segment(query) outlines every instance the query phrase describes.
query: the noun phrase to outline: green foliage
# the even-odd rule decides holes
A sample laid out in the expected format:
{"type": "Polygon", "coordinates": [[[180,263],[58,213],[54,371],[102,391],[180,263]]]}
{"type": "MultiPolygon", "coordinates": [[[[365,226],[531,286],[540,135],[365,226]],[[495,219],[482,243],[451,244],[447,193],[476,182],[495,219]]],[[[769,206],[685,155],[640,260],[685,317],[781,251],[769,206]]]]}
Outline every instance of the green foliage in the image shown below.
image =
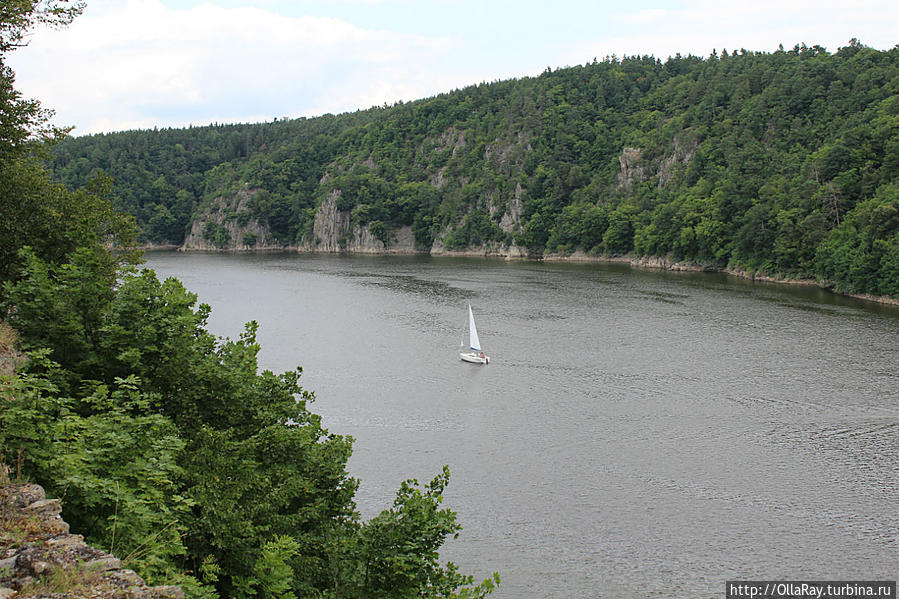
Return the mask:
{"type": "Polygon", "coordinates": [[[177,575],[196,596],[208,595],[210,589],[194,577],[185,577],[178,564],[202,575],[223,594],[265,597],[313,596],[333,587],[343,589],[338,597],[373,596],[367,591],[400,579],[405,586],[390,597],[408,597],[414,592],[442,596],[472,583],[451,565],[441,569],[436,554],[445,537],[459,531],[454,512],[437,508],[449,474],[445,472],[422,492],[405,483],[393,508],[366,525],[360,524],[353,501],[357,483],[345,473],[352,441],[322,429],[320,418],[306,408],[314,396],[299,386],[300,370],[279,374],[257,371],[256,323],[249,323],[238,341],[217,340],[203,329],[209,312],[173,278],[160,283],[151,271],[123,275],[115,288],[103,288],[102,266],[87,249],[75,252],[75,263],[49,264],[25,250],[22,280],[6,283],[7,297],[17,308],[13,322],[25,347],[34,348],[28,368],[11,386],[12,399],[0,405],[0,444],[7,455],[22,451],[26,475],[66,498],[66,517],[76,530],[89,531],[91,542],[114,548],[151,581],[177,575]]]}
{"type": "Polygon", "coordinates": [[[109,181],[102,178],[93,179],[87,188],[69,192],[60,185],[53,184],[34,156],[24,154],[8,161],[0,159],[0,214],[5,215],[0,220],[0,280],[16,277],[22,265],[19,250],[25,246],[30,246],[35,254],[53,262],[65,261],[77,248],[94,247],[95,258],[104,262],[107,277],[114,277],[117,266],[137,261],[137,255],[132,251],[136,238],[132,219],[126,215],[113,211],[109,199],[109,181]],[[100,250],[110,245],[124,250],[114,255],[100,250]]]}
{"type": "Polygon", "coordinates": [[[838,291],[860,293],[868,292],[883,295],[899,295],[899,183],[881,188],[875,197],[860,203],[846,215],[844,222],[830,233],[818,247],[815,261],[818,276],[823,280],[834,285],[838,291]]]}
{"type": "MultiPolygon", "coordinates": [[[[0,460],[15,459],[18,475],[43,485],[50,494],[64,496],[64,518],[91,543],[114,552],[152,584],[175,583],[192,599],[226,596],[289,599],[300,597],[356,598],[373,596],[351,573],[365,569],[358,546],[373,554],[381,551],[376,540],[366,538],[353,499],[357,484],[345,471],[353,440],[329,433],[307,406],[315,397],[299,385],[300,369],[279,374],[258,370],[257,323],[250,322],[238,340],[217,339],[204,328],[210,310],[173,278],[160,282],[152,271],[135,271],[133,219],[113,210],[109,180],[83,158],[75,158],[76,190],[52,183],[31,138],[58,134],[41,128],[49,115],[36,103],[23,100],[13,87],[13,75],[1,60],[35,24],[64,25],[81,10],[82,2],[13,0],[0,5],[0,313],[7,316],[0,329],[4,361],[0,385],[0,460]]],[[[211,143],[222,152],[196,146],[182,131],[160,156],[171,161],[160,171],[132,147],[106,165],[128,183],[116,191],[152,241],[171,241],[183,234],[196,201],[268,183],[251,201],[249,213],[231,205],[226,217],[245,225],[251,216],[266,221],[276,239],[290,238],[308,226],[315,183],[321,178],[321,157],[330,153],[331,120],[323,116],[311,128],[318,136],[290,156],[249,156],[263,142],[246,131],[211,143]],[[256,177],[238,176],[228,160],[240,160],[238,168],[252,167],[256,177]],[[132,150],[144,159],[129,160],[132,150]]],[[[444,596],[458,587],[463,596],[487,591],[484,584],[468,588],[465,577],[442,575],[436,560],[441,535],[421,545],[421,527],[458,530],[452,512],[415,509],[418,528],[388,519],[375,525],[386,540],[421,549],[424,567],[401,575],[413,596],[444,596]]],[[[412,222],[409,202],[381,205],[372,197],[373,207],[391,214],[371,224],[387,240],[387,222],[412,222]]],[[[221,248],[228,244],[227,229],[219,224],[207,227],[203,236],[221,248]]],[[[53,588],[34,587],[35,592],[62,591],[77,583],[53,573],[53,588]]],[[[223,130],[213,126],[202,130],[215,139],[223,130]]],[[[414,561],[409,555],[396,568],[414,561]]]]}
{"type": "Polygon", "coordinates": [[[0,9],[0,53],[4,53],[26,44],[25,37],[30,30],[37,26],[63,27],[67,25],[83,11],[84,1],[60,0],[5,0],[0,9]]]}
{"type": "Polygon", "coordinates": [[[505,232],[493,221],[489,217],[485,211],[475,210],[465,216],[461,224],[447,235],[444,240],[444,247],[449,250],[459,250],[474,246],[479,246],[494,241],[507,241],[505,232]]]}
{"type": "Polygon", "coordinates": [[[369,222],[370,230],[373,236],[383,242],[385,246],[389,245],[390,239],[390,235],[388,227],[383,221],[377,220],[369,222]]]}
{"type": "Polygon", "coordinates": [[[314,210],[334,192],[338,210],[350,214],[355,225],[375,223],[376,236],[386,242],[399,227],[412,226],[417,249],[426,250],[445,232],[444,247],[455,250],[514,241],[535,256],[580,250],[587,253],[658,255],[712,266],[746,268],[797,277],[816,277],[840,289],[878,293],[896,283],[867,262],[891,264],[891,241],[865,244],[864,239],[846,232],[831,239],[857,206],[895,182],[899,173],[899,48],[880,52],[853,41],[833,54],[818,46],[768,53],[742,51],[708,57],[676,56],[664,62],[649,56],[613,58],[558,70],[547,70],[541,76],[474,86],[418,101],[336,116],[182,130],[136,131],[66,140],[54,147],[54,174],[69,185],[82,185],[101,169],[114,176],[117,206],[134,215],[145,237],[180,242],[195,206],[194,203],[250,186],[266,194],[252,210],[285,243],[309,239],[314,210]],[[510,236],[497,226],[504,215],[522,214],[510,236]],[[858,253],[852,273],[832,251],[858,253]]]}
{"type": "Polygon", "coordinates": [[[227,247],[230,240],[230,234],[226,228],[221,224],[211,220],[206,222],[203,232],[203,238],[215,246],[220,249],[227,247]]]}
{"type": "Polygon", "coordinates": [[[601,253],[602,249],[603,236],[609,225],[609,217],[606,210],[602,205],[586,204],[573,204],[563,208],[551,230],[547,243],[547,251],[568,254],[576,248],[580,248],[588,253],[594,254],[601,253]]]}
{"type": "Polygon", "coordinates": [[[182,473],[175,460],[185,446],[171,422],[151,409],[152,399],[138,390],[138,379],[117,380],[114,389],[96,383],[87,395],[76,398],[64,396],[51,380],[60,366],[47,359],[45,350],[30,354],[30,372],[14,379],[7,389],[9,394],[0,413],[0,439],[5,452],[15,452],[23,457],[24,472],[45,486],[47,493],[66,496],[64,515],[74,530],[85,532],[90,542],[124,556],[130,564],[152,579],[160,576],[186,552],[179,536],[183,530],[178,521],[188,510],[190,504],[176,493],[175,479],[182,473]]]}
{"type": "Polygon", "coordinates": [[[35,129],[39,130],[45,126],[51,115],[48,111],[41,108],[39,102],[23,98],[19,92],[14,89],[14,73],[4,62],[0,56],[0,161],[4,162],[14,156],[23,149],[31,138],[35,129]]]}
{"type": "Polygon", "coordinates": [[[415,480],[405,481],[397,493],[393,507],[381,513],[362,528],[360,546],[363,571],[361,575],[363,596],[388,599],[410,597],[450,597],[458,588],[472,584],[472,577],[460,574],[454,564],[449,563],[444,567],[438,562],[438,550],[448,536],[456,537],[461,529],[452,511],[440,508],[443,492],[449,481],[449,469],[445,466],[442,472],[422,489],[415,480]]]}
{"type": "Polygon", "coordinates": [[[626,254],[630,252],[634,245],[635,217],[637,213],[637,208],[630,204],[623,203],[609,215],[609,223],[602,238],[602,244],[606,253],[614,255],[626,254]]]}
{"type": "Polygon", "coordinates": [[[254,577],[242,579],[237,587],[238,591],[238,597],[258,597],[262,599],[296,599],[295,594],[290,590],[294,579],[294,571],[287,562],[296,555],[299,550],[299,543],[290,536],[278,536],[272,541],[264,545],[253,569],[254,577]]]}

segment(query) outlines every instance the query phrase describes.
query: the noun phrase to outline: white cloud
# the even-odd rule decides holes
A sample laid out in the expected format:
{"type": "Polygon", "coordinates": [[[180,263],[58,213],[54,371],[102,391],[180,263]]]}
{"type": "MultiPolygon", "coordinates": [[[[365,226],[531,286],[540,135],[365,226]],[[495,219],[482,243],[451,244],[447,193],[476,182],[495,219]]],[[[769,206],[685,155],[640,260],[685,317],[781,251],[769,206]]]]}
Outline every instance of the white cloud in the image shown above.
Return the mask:
{"type": "Polygon", "coordinates": [[[30,47],[11,56],[21,90],[57,110],[59,124],[77,122],[81,133],[140,126],[202,124],[215,120],[209,115],[221,115],[221,121],[229,122],[310,113],[310,107],[329,112],[369,107],[358,102],[370,97],[382,102],[404,98],[409,89],[427,88],[428,83],[395,77],[434,77],[426,68],[384,69],[399,64],[422,65],[448,51],[448,40],[362,28],[338,19],[319,17],[285,17],[260,8],[246,7],[227,9],[205,3],[188,10],[170,10],[158,0],[129,0],[124,7],[86,13],[65,31],[41,31],[35,35],[30,47]],[[346,105],[359,88],[363,91],[357,102],[346,105]]]}
{"type": "Polygon", "coordinates": [[[662,60],[677,53],[707,56],[713,49],[773,51],[782,43],[787,49],[802,43],[821,45],[834,52],[855,36],[864,44],[880,49],[889,49],[897,42],[895,26],[899,21],[899,4],[882,0],[859,0],[851,3],[841,0],[803,0],[788,2],[781,0],[755,0],[751,2],[722,2],[718,0],[690,0],[675,8],[660,10],[625,10],[609,15],[617,34],[591,40],[581,40],[571,44],[565,52],[565,59],[572,63],[582,63],[595,57],[651,54],[662,60]]]}
{"type": "Polygon", "coordinates": [[[420,98],[483,81],[537,74],[545,68],[584,63],[595,57],[652,54],[662,59],[677,53],[704,56],[724,48],[774,51],[781,42],[788,48],[797,43],[820,44],[833,51],[855,37],[876,48],[887,49],[896,44],[895,25],[899,20],[899,3],[882,0],[756,0],[749,2],[686,0],[651,9],[643,2],[558,0],[552,21],[537,0],[441,0],[424,4],[408,0],[334,0],[334,5],[290,0],[210,0],[188,9],[170,9],[160,0],[90,0],[85,14],[63,31],[38,31],[29,47],[9,56],[22,92],[57,110],[59,125],[76,124],[78,133],[142,127],[266,120],[283,116],[312,116],[328,112],[336,113],[420,98]],[[306,5],[321,11],[344,10],[345,18],[284,15],[277,10],[300,11],[306,5]],[[358,26],[349,20],[371,18],[398,30],[358,26]],[[428,36],[408,32],[432,31],[428,36]]]}
{"type": "Polygon", "coordinates": [[[625,14],[620,17],[620,22],[634,25],[659,24],[669,19],[672,13],[670,10],[662,9],[647,9],[625,14]]]}

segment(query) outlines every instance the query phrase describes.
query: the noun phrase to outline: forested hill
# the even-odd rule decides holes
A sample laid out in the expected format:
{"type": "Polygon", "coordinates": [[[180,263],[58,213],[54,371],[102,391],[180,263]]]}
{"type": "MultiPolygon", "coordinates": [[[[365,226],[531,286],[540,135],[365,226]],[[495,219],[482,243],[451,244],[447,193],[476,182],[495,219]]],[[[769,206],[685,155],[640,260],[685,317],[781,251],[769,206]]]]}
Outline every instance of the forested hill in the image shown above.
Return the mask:
{"type": "Polygon", "coordinates": [[[71,187],[83,185],[100,170],[113,177],[117,206],[135,216],[147,241],[182,243],[194,218],[204,226],[192,229],[216,247],[252,246],[264,234],[268,244],[298,245],[313,250],[349,249],[366,233],[385,248],[405,243],[418,251],[486,250],[544,255],[573,253],[651,256],[792,277],[812,277],[841,291],[899,296],[899,46],[880,52],[853,41],[832,54],[818,45],[774,52],[726,51],[705,58],[679,56],[663,61],[651,57],[609,58],[581,66],[546,71],[538,77],[482,84],[423,100],[348,114],[268,123],[125,132],[68,139],[55,147],[54,175],[71,187]],[[338,227],[337,239],[322,239],[326,218],[338,227]],[[235,232],[249,223],[257,228],[235,239],[235,232]]]}

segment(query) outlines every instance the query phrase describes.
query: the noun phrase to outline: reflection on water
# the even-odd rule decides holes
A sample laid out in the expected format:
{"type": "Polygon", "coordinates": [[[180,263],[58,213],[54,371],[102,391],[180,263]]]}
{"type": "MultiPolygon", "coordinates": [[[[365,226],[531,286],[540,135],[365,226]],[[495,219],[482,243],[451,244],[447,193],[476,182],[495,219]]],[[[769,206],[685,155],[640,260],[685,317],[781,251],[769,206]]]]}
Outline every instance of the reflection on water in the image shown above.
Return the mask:
{"type": "Polygon", "coordinates": [[[621,265],[546,264],[420,257],[364,257],[153,253],[147,263],[161,274],[174,274],[214,308],[209,325],[216,334],[236,336],[246,320],[260,321],[261,366],[279,371],[303,365],[303,385],[317,393],[313,406],[331,430],[357,439],[349,470],[362,481],[356,501],[367,517],[389,506],[402,479],[427,480],[448,463],[453,473],[446,504],[459,512],[463,533],[443,554],[479,577],[499,570],[504,580],[495,597],[719,597],[727,579],[894,579],[899,567],[899,477],[899,310],[829,294],[817,289],[756,283],[715,274],[640,272],[621,265]],[[480,338],[493,359],[485,368],[458,361],[458,346],[466,330],[468,301],[475,307],[480,338]]]}
{"type": "Polygon", "coordinates": [[[432,281],[409,275],[366,275],[354,273],[350,276],[359,276],[365,278],[364,284],[382,287],[403,294],[414,294],[438,299],[457,300],[470,299],[474,293],[464,291],[445,282],[439,281],[432,281]]]}

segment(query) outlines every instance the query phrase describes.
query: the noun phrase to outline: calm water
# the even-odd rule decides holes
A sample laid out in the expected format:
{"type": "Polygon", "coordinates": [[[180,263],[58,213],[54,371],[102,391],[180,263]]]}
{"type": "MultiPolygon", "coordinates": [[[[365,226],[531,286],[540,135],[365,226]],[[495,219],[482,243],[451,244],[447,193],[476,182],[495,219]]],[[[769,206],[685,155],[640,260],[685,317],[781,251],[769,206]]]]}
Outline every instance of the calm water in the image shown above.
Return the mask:
{"type": "Polygon", "coordinates": [[[147,262],[161,277],[175,275],[213,307],[210,330],[235,338],[249,319],[260,322],[261,366],[277,371],[303,366],[303,385],[317,394],[313,407],[331,430],[357,439],[349,471],[362,480],[357,502],[366,517],[388,507],[402,479],[429,480],[447,463],[453,473],[445,504],[458,512],[464,531],[442,554],[479,578],[499,570],[504,580],[495,598],[723,597],[726,579],[896,579],[899,569],[899,311],[808,289],[751,283],[716,275],[656,273],[605,265],[571,265],[426,258],[150,253],[147,262]],[[487,367],[460,362],[458,352],[471,302],[482,342],[493,359],[487,367]]]}

